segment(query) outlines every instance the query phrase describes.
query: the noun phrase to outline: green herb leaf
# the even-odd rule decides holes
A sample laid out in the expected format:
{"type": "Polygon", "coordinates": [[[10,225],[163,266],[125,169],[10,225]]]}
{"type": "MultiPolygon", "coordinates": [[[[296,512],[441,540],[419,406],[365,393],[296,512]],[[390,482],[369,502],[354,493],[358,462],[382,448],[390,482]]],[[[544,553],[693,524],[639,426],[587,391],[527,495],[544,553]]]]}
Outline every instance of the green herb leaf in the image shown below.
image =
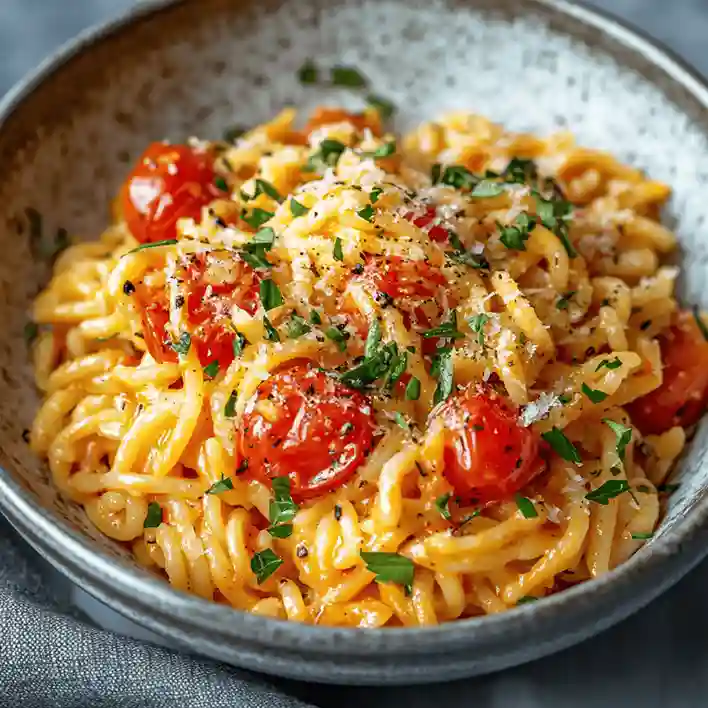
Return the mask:
{"type": "Polygon", "coordinates": [[[268,578],[283,564],[283,560],[276,555],[272,549],[265,549],[265,550],[255,553],[251,560],[250,565],[252,571],[255,575],[259,586],[268,578]]]}
{"type": "Polygon", "coordinates": [[[451,349],[444,350],[438,349],[438,384],[435,391],[433,400],[436,405],[445,400],[451,395],[454,385],[454,374],[451,349]]]}
{"type": "Polygon", "coordinates": [[[434,163],[431,168],[431,179],[432,185],[436,185],[440,181],[442,173],[442,165],[439,163],[434,163]]]}
{"type": "Polygon", "coordinates": [[[281,340],[277,330],[272,324],[265,314],[263,317],[263,323],[265,331],[264,337],[267,341],[280,342],[281,340]]]}
{"type": "Polygon", "coordinates": [[[390,389],[400,378],[405,372],[407,367],[408,355],[408,351],[398,352],[397,346],[390,365],[384,379],[384,386],[390,389]]]}
{"type": "Polygon", "coordinates": [[[406,387],[405,392],[405,398],[408,400],[412,400],[414,401],[419,399],[421,390],[421,383],[419,379],[413,376],[409,381],[406,387]]]}
{"type": "Polygon", "coordinates": [[[372,205],[369,204],[364,207],[360,209],[356,212],[358,216],[368,222],[372,222],[375,211],[372,205]]]}
{"type": "Polygon", "coordinates": [[[344,385],[358,390],[364,388],[381,377],[387,375],[390,368],[396,364],[398,360],[398,349],[396,343],[392,342],[379,349],[369,357],[366,357],[363,362],[341,375],[340,380],[344,385]]]}
{"type": "Polygon", "coordinates": [[[642,533],[636,532],[638,533],[631,533],[631,538],[634,540],[646,540],[651,538],[654,536],[654,532],[648,532],[642,533]]]}
{"type": "Polygon", "coordinates": [[[257,207],[251,210],[250,214],[242,216],[243,221],[253,228],[258,229],[274,216],[274,212],[267,211],[257,207]]]}
{"type": "Polygon", "coordinates": [[[298,71],[298,78],[301,83],[306,84],[315,84],[318,79],[318,70],[313,61],[308,59],[300,68],[298,71]]]}
{"type": "Polygon", "coordinates": [[[587,384],[583,383],[581,387],[582,392],[594,403],[600,403],[606,399],[608,394],[600,390],[590,388],[587,384]]]}
{"type": "Polygon", "coordinates": [[[214,185],[220,190],[226,192],[228,191],[228,185],[225,179],[221,175],[217,175],[214,179],[214,185]]]}
{"type": "Polygon", "coordinates": [[[223,133],[223,137],[224,141],[233,143],[245,133],[248,132],[246,128],[242,126],[232,126],[225,129],[223,133]]]}
{"type": "Polygon", "coordinates": [[[451,515],[449,509],[449,500],[452,494],[448,492],[438,497],[435,501],[435,505],[437,509],[441,515],[445,520],[451,520],[451,515]]]}
{"type": "Polygon", "coordinates": [[[255,269],[268,269],[272,268],[272,264],[265,259],[265,250],[255,250],[252,252],[247,250],[243,250],[239,252],[240,257],[250,266],[255,269]]]}
{"type": "Polygon", "coordinates": [[[367,103],[372,107],[377,110],[380,116],[383,120],[387,120],[394,114],[396,109],[394,104],[390,101],[381,97],[371,94],[366,97],[367,103]]]}
{"type": "Polygon", "coordinates": [[[628,480],[614,479],[605,481],[599,488],[593,490],[584,496],[590,501],[598,503],[602,505],[608,505],[610,499],[614,498],[623,493],[629,491],[630,488],[628,480]]]}
{"type": "Polygon", "coordinates": [[[517,493],[515,496],[516,503],[519,510],[525,518],[529,519],[538,517],[538,513],[533,503],[527,498],[517,493]]]}
{"type": "Polygon", "coordinates": [[[342,240],[337,236],[334,243],[333,251],[333,255],[334,259],[340,262],[344,260],[342,245],[342,240]]]}
{"type": "Polygon", "coordinates": [[[404,416],[400,412],[396,411],[393,414],[393,419],[399,427],[406,431],[410,431],[410,427],[404,416]]]}
{"type": "Polygon", "coordinates": [[[270,527],[267,529],[270,535],[280,538],[284,538],[290,536],[292,532],[292,525],[291,523],[299,509],[298,505],[293,500],[291,494],[291,485],[289,477],[276,477],[272,479],[272,487],[274,496],[269,503],[269,515],[270,527]],[[282,528],[285,524],[286,528],[282,528]]]}
{"type": "Polygon", "coordinates": [[[249,463],[248,459],[243,459],[239,465],[236,469],[234,474],[236,475],[240,475],[248,469],[249,463]]]}
{"type": "Polygon", "coordinates": [[[700,311],[697,305],[693,307],[693,314],[697,325],[704,339],[708,341],[708,327],[702,318],[700,311]]]}
{"type": "Polygon", "coordinates": [[[224,477],[222,473],[220,480],[216,482],[207,490],[206,494],[218,494],[233,489],[233,480],[229,477],[224,477]]]}
{"type": "Polygon", "coordinates": [[[235,335],[232,344],[234,356],[236,358],[240,357],[245,347],[248,343],[245,337],[241,332],[235,331],[235,335]]]}
{"type": "Polygon", "coordinates": [[[259,295],[262,306],[267,312],[283,304],[284,302],[281,292],[276,283],[270,279],[261,280],[259,287],[259,295]]]}
{"type": "Polygon", "coordinates": [[[270,182],[256,177],[255,182],[255,191],[251,199],[254,199],[261,194],[264,194],[271,198],[279,203],[282,203],[283,198],[275,187],[270,182]]]}
{"type": "Polygon", "coordinates": [[[203,369],[204,374],[210,378],[214,378],[219,372],[220,365],[218,360],[214,360],[207,365],[203,369]]]}
{"type": "Polygon", "coordinates": [[[452,347],[438,347],[436,351],[433,355],[431,361],[430,375],[437,379],[440,369],[440,357],[452,352],[452,347]]]}
{"type": "Polygon", "coordinates": [[[569,238],[567,220],[572,213],[573,205],[569,202],[562,199],[556,199],[546,200],[540,194],[536,194],[536,210],[538,217],[543,225],[554,232],[558,236],[569,256],[573,258],[577,256],[577,253],[569,238]]]}
{"type": "Polygon", "coordinates": [[[299,217],[304,215],[308,213],[309,208],[305,206],[294,198],[291,198],[289,203],[291,212],[294,217],[299,217]]]}
{"type": "Polygon", "coordinates": [[[478,334],[477,342],[480,346],[484,344],[484,327],[490,319],[486,313],[481,313],[467,319],[472,331],[478,334]]]}
{"type": "Polygon", "coordinates": [[[601,361],[595,370],[596,372],[604,367],[609,370],[613,370],[619,368],[622,364],[621,360],[618,357],[613,360],[608,360],[606,359],[601,361]]]}
{"type": "Polygon", "coordinates": [[[319,145],[317,151],[310,156],[306,167],[306,171],[322,171],[328,167],[335,167],[342,153],[346,150],[346,146],[341,142],[331,139],[324,139],[319,145]]]}
{"type": "Polygon", "coordinates": [[[459,189],[464,190],[471,189],[481,180],[462,165],[450,165],[445,168],[440,179],[440,183],[459,189]]]}
{"type": "Polygon", "coordinates": [[[159,503],[155,502],[149,502],[147,509],[147,513],[143,524],[144,528],[155,528],[159,527],[163,519],[163,512],[159,503]]]}
{"type": "Polygon", "coordinates": [[[191,335],[187,332],[182,332],[179,337],[177,341],[172,341],[169,346],[177,353],[180,355],[185,356],[188,354],[191,344],[191,335]]]}
{"type": "Polygon", "coordinates": [[[411,587],[414,579],[414,565],[413,561],[397,553],[385,552],[366,552],[362,551],[360,554],[365,563],[368,570],[376,574],[375,578],[376,582],[393,582],[407,587],[411,587]]]}
{"type": "Polygon", "coordinates": [[[470,266],[476,269],[488,268],[490,266],[485,259],[470,252],[466,251],[457,234],[453,230],[448,230],[448,239],[454,250],[453,252],[446,252],[445,255],[451,260],[457,263],[470,266]]]}
{"type": "Polygon", "coordinates": [[[602,422],[606,423],[613,431],[616,437],[616,451],[620,461],[624,461],[626,447],[632,439],[632,430],[631,426],[625,426],[608,418],[603,418],[602,422]]]}
{"type": "Polygon", "coordinates": [[[237,397],[236,393],[232,392],[229,397],[225,405],[224,409],[224,413],[225,417],[235,417],[235,408],[237,397]]]}
{"type": "Polygon", "coordinates": [[[535,218],[529,216],[526,212],[523,212],[515,218],[515,225],[505,226],[497,222],[497,226],[500,233],[500,240],[508,249],[525,251],[525,241],[528,239],[530,231],[535,227],[536,223],[535,218]]]}
{"type": "Polygon", "coordinates": [[[341,87],[358,88],[366,87],[368,83],[366,78],[355,68],[342,66],[337,66],[332,68],[331,73],[331,81],[333,85],[341,87]]]}
{"type": "Polygon", "coordinates": [[[336,344],[340,352],[346,351],[347,346],[346,341],[347,337],[341,330],[333,326],[329,326],[325,331],[325,336],[336,344]]]}
{"type": "Polygon", "coordinates": [[[369,196],[372,204],[375,204],[378,200],[383,191],[383,189],[379,187],[374,187],[370,192],[369,196]]]}
{"type": "Polygon", "coordinates": [[[292,535],[293,529],[293,524],[282,524],[277,526],[272,526],[267,529],[268,532],[272,537],[281,539],[286,538],[292,535]]]}
{"type": "Polygon", "coordinates": [[[568,309],[570,302],[570,298],[575,295],[576,291],[570,291],[563,296],[558,299],[556,303],[556,308],[559,310],[564,310],[568,309]]]}
{"type": "Polygon", "coordinates": [[[131,254],[140,251],[148,249],[161,247],[176,244],[178,240],[174,239],[168,239],[164,240],[142,244],[131,250],[126,253],[125,255],[131,254]]]}
{"type": "Polygon", "coordinates": [[[306,322],[303,317],[295,313],[293,313],[287,323],[287,331],[289,339],[296,339],[311,331],[311,327],[306,322]]]}
{"type": "Polygon", "coordinates": [[[322,320],[320,314],[314,309],[310,311],[309,319],[311,324],[318,325],[322,323],[322,320]]]}
{"type": "Polygon", "coordinates": [[[537,167],[533,160],[514,157],[510,161],[504,170],[502,176],[506,182],[524,184],[528,183],[537,179],[538,175],[537,167]]]}
{"type": "Polygon", "coordinates": [[[359,151],[358,153],[360,157],[369,158],[384,158],[396,153],[396,144],[394,140],[376,148],[374,151],[359,151]]]}
{"type": "Polygon", "coordinates": [[[538,601],[540,598],[526,595],[520,598],[519,599],[516,604],[518,605],[525,604],[538,601]]]}
{"type": "Polygon", "coordinates": [[[503,186],[501,183],[488,180],[482,180],[472,189],[471,196],[478,198],[491,198],[499,196],[505,191],[503,186]]]}
{"type": "Polygon", "coordinates": [[[579,464],[582,462],[580,455],[573,443],[569,440],[561,430],[554,426],[552,430],[542,433],[542,437],[562,459],[579,464]]]}
{"type": "Polygon", "coordinates": [[[372,358],[377,352],[381,339],[381,329],[379,321],[374,318],[369,328],[365,345],[364,355],[366,359],[372,358]]]}
{"type": "Polygon", "coordinates": [[[31,321],[26,323],[23,330],[23,334],[25,342],[27,346],[31,345],[38,335],[39,331],[38,325],[35,322],[31,321]]]}
{"type": "Polygon", "coordinates": [[[442,322],[439,326],[430,329],[422,333],[422,338],[437,338],[437,337],[453,339],[464,338],[465,335],[457,329],[457,322],[455,310],[451,310],[446,321],[442,322]]]}

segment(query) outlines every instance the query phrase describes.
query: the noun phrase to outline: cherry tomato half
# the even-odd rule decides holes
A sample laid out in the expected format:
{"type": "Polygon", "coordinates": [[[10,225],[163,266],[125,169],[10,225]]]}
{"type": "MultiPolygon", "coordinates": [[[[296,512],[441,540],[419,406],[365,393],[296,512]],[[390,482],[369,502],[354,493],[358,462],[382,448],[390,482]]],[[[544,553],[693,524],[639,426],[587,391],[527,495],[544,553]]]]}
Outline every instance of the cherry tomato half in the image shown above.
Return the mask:
{"type": "Polygon", "coordinates": [[[288,476],[291,482],[291,493],[294,498],[309,498],[323,494],[339,487],[352,476],[373,446],[374,422],[372,404],[366,396],[343,385],[323,371],[305,363],[278,371],[260,385],[247,406],[237,435],[240,455],[248,461],[247,473],[265,482],[275,477],[288,476]]]}
{"type": "Polygon", "coordinates": [[[162,143],[153,143],[145,151],[121,188],[120,199],[124,217],[133,236],[142,243],[176,238],[176,223],[178,219],[187,217],[199,220],[202,208],[216,198],[225,194],[216,187],[212,158],[206,153],[197,151],[185,145],[170,145],[162,143]]]}
{"type": "Polygon", "coordinates": [[[489,389],[470,387],[445,401],[435,414],[441,418],[445,426],[444,475],[464,503],[482,504],[504,500],[511,497],[543,470],[545,465],[539,456],[539,438],[531,429],[522,427],[518,424],[518,413],[502,398],[489,389]]]}
{"type": "MultiPolygon", "coordinates": [[[[426,208],[426,213],[414,219],[412,212],[408,213],[405,218],[412,222],[416,226],[425,230],[433,221],[436,217],[436,210],[434,206],[430,206],[426,208]]],[[[441,243],[447,242],[449,237],[447,229],[440,225],[433,225],[427,232],[430,239],[436,242],[441,243]]]]}
{"type": "Polygon", "coordinates": [[[667,335],[660,340],[663,363],[663,381],[660,387],[626,406],[633,423],[645,434],[658,434],[678,425],[686,427],[696,423],[708,406],[708,345],[691,312],[681,312],[667,335]]]}
{"type": "MultiPolygon", "coordinates": [[[[251,267],[232,254],[224,256],[223,252],[194,255],[177,276],[182,281],[186,296],[183,306],[187,308],[187,318],[192,344],[196,349],[202,367],[218,360],[221,368],[228,366],[233,359],[233,342],[235,334],[231,322],[232,307],[237,306],[251,314],[256,312],[258,300],[259,277],[251,267]]],[[[149,352],[158,362],[177,361],[177,355],[169,345],[169,338],[165,329],[169,318],[168,295],[164,289],[156,291],[139,285],[136,293],[137,301],[141,305],[145,341],[149,352]]]]}

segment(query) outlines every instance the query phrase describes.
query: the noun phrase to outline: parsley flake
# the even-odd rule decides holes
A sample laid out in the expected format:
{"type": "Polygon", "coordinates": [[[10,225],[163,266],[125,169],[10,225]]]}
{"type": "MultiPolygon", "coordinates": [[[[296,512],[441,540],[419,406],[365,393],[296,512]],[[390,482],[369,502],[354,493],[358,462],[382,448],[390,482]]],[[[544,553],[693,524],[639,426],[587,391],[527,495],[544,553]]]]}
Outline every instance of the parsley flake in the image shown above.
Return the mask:
{"type": "Polygon", "coordinates": [[[207,365],[203,369],[204,374],[210,378],[214,378],[219,372],[220,365],[218,360],[214,360],[207,365]]]}
{"type": "Polygon", "coordinates": [[[334,86],[353,88],[362,88],[367,86],[368,82],[366,78],[356,69],[352,67],[340,66],[332,67],[331,74],[331,81],[334,86]]]}
{"type": "Polygon", "coordinates": [[[415,401],[419,399],[421,390],[421,383],[419,379],[413,376],[409,381],[406,387],[405,392],[405,397],[407,400],[411,400],[415,401]]]}
{"type": "Polygon", "coordinates": [[[304,215],[308,213],[309,208],[305,206],[294,198],[291,198],[289,203],[291,214],[292,212],[293,217],[299,217],[304,215]]]}
{"type": "Polygon", "coordinates": [[[340,262],[344,260],[341,237],[336,237],[333,248],[333,255],[334,259],[340,262]]]}
{"type": "Polygon", "coordinates": [[[372,358],[377,352],[381,339],[381,329],[379,321],[377,319],[373,319],[368,331],[365,346],[364,355],[366,359],[372,358]]]}
{"type": "Polygon", "coordinates": [[[406,431],[410,431],[410,427],[407,421],[403,415],[400,412],[396,411],[391,415],[393,415],[393,419],[396,424],[401,428],[406,431]]]}
{"type": "Polygon", "coordinates": [[[451,339],[464,338],[465,335],[457,329],[456,310],[451,310],[446,321],[442,322],[439,326],[430,329],[422,333],[422,338],[446,338],[451,339]]]}
{"type": "Polygon", "coordinates": [[[159,527],[163,519],[163,512],[159,503],[155,502],[149,502],[147,509],[147,513],[143,524],[144,528],[155,528],[159,527]]]}
{"type": "Polygon", "coordinates": [[[222,474],[220,479],[216,482],[207,490],[206,494],[218,494],[233,489],[233,480],[229,477],[224,477],[222,474]]]}
{"type": "Polygon", "coordinates": [[[383,189],[379,187],[374,187],[370,192],[369,196],[372,204],[375,204],[378,200],[381,194],[383,193],[383,189]]]}
{"type": "Polygon", "coordinates": [[[608,505],[610,500],[625,492],[629,491],[630,488],[628,480],[611,479],[606,481],[599,487],[586,494],[584,498],[602,505],[608,505]]]}
{"type": "Polygon", "coordinates": [[[310,156],[305,171],[322,171],[329,167],[335,167],[342,153],[346,150],[346,146],[341,142],[331,139],[323,139],[319,145],[317,151],[310,156]]]}
{"type": "Polygon", "coordinates": [[[454,375],[453,364],[451,355],[452,351],[449,347],[444,350],[438,349],[438,376],[438,384],[435,391],[433,400],[436,405],[441,402],[446,400],[451,395],[454,385],[454,375]]]}
{"type": "Polygon", "coordinates": [[[336,327],[330,325],[325,331],[325,336],[336,344],[340,352],[345,352],[347,347],[346,341],[348,337],[346,334],[336,327]]]}
{"type": "Polygon", "coordinates": [[[569,308],[571,296],[575,295],[576,291],[570,291],[558,299],[556,303],[556,308],[559,310],[565,310],[569,308]]]}
{"type": "Polygon", "coordinates": [[[527,498],[517,493],[515,499],[518,508],[522,515],[527,519],[538,517],[538,513],[533,503],[527,498]]]}
{"type": "Polygon", "coordinates": [[[445,520],[451,520],[451,515],[449,509],[449,500],[452,494],[448,492],[438,497],[435,501],[435,506],[441,515],[445,520]]]}
{"type": "Polygon", "coordinates": [[[318,71],[316,66],[312,60],[308,59],[300,68],[298,71],[298,79],[303,84],[315,84],[318,80],[318,71]]]}
{"type": "Polygon", "coordinates": [[[318,325],[322,323],[322,320],[320,314],[314,309],[310,311],[309,318],[311,324],[318,325]]]}
{"type": "Polygon", "coordinates": [[[384,158],[396,153],[396,144],[394,140],[379,147],[372,151],[359,151],[358,153],[360,157],[369,158],[384,158]]]}
{"type": "Polygon", "coordinates": [[[490,180],[483,180],[476,184],[473,189],[470,196],[478,198],[492,198],[498,196],[505,192],[503,185],[498,182],[494,182],[490,180]]]}
{"type": "Polygon", "coordinates": [[[525,251],[525,242],[528,238],[531,230],[535,227],[536,221],[534,217],[530,217],[525,211],[517,216],[513,225],[505,226],[498,222],[496,223],[499,230],[501,243],[511,250],[516,250],[525,251]]]}
{"type": "Polygon", "coordinates": [[[287,334],[290,339],[296,339],[310,332],[312,328],[306,323],[305,319],[296,313],[293,313],[287,323],[287,334]]]}
{"type": "Polygon", "coordinates": [[[480,313],[470,318],[469,317],[468,322],[473,332],[478,333],[477,341],[481,347],[484,343],[484,327],[490,319],[486,313],[480,313]]]}
{"type": "Polygon", "coordinates": [[[248,343],[244,335],[238,331],[235,331],[234,338],[232,342],[232,346],[235,359],[236,358],[240,357],[247,343],[248,343]]]}
{"type": "Polygon", "coordinates": [[[360,209],[356,212],[358,216],[368,222],[372,222],[375,211],[372,205],[369,204],[364,207],[360,209]]]}
{"type": "Polygon", "coordinates": [[[229,397],[225,405],[224,409],[224,413],[225,417],[235,417],[235,408],[237,397],[236,393],[232,392],[229,397]]]}
{"type": "Polygon", "coordinates": [[[250,214],[242,216],[243,221],[253,228],[258,229],[274,216],[274,212],[267,211],[257,207],[251,210],[250,214]]]}
{"type": "Polygon", "coordinates": [[[251,560],[250,565],[251,569],[255,575],[259,586],[268,578],[285,562],[279,557],[275,553],[272,549],[265,549],[265,550],[255,553],[251,560]]]}
{"type": "Polygon", "coordinates": [[[583,383],[581,387],[582,392],[590,399],[592,403],[599,403],[605,400],[608,394],[600,390],[590,388],[587,384],[583,383]]]}
{"type": "Polygon", "coordinates": [[[394,104],[390,101],[381,97],[371,94],[366,97],[367,104],[378,112],[382,120],[387,120],[395,113],[396,109],[394,104]]]}
{"type": "Polygon", "coordinates": [[[263,317],[263,323],[265,331],[264,337],[267,341],[280,342],[281,340],[277,330],[272,324],[265,314],[263,317]]]}
{"type": "Polygon", "coordinates": [[[580,455],[573,443],[569,440],[561,430],[554,426],[552,430],[542,433],[542,437],[562,459],[579,464],[582,462],[580,455]]]}
{"type": "Polygon", "coordinates": [[[124,255],[126,255],[138,252],[143,250],[161,247],[176,244],[178,240],[174,239],[166,239],[164,240],[147,243],[142,244],[133,249],[129,251],[124,255]]]}
{"type": "Polygon", "coordinates": [[[268,529],[269,535],[281,538],[289,537],[292,533],[293,528],[291,522],[299,509],[298,505],[293,501],[291,494],[291,483],[289,477],[276,477],[272,479],[272,487],[274,495],[269,504],[269,516],[270,526],[268,529]]]}
{"type": "Polygon", "coordinates": [[[385,582],[393,582],[404,586],[410,591],[414,577],[414,564],[412,560],[397,553],[385,552],[366,552],[362,551],[360,554],[366,565],[367,569],[375,574],[375,581],[380,583],[385,582]]]}
{"type": "Polygon", "coordinates": [[[595,370],[596,372],[604,367],[609,370],[613,370],[619,368],[622,364],[622,362],[618,357],[613,360],[608,360],[606,359],[601,361],[595,370]]]}
{"type": "Polygon", "coordinates": [[[450,165],[445,168],[440,179],[441,183],[461,190],[472,189],[480,180],[475,175],[462,165],[450,165]]]}
{"type": "Polygon", "coordinates": [[[191,344],[191,335],[187,332],[182,332],[179,337],[177,341],[172,341],[169,346],[177,353],[182,356],[186,356],[188,354],[191,344]]]}
{"type": "Polygon", "coordinates": [[[650,539],[654,536],[654,532],[637,532],[635,533],[631,533],[631,538],[634,540],[645,540],[650,539]]]}
{"type": "Polygon", "coordinates": [[[259,289],[259,297],[264,310],[269,311],[283,304],[284,302],[281,292],[276,283],[270,279],[265,279],[260,282],[259,289]]]}
{"type": "Polygon", "coordinates": [[[626,447],[632,439],[632,430],[631,426],[626,426],[616,422],[608,418],[603,418],[602,422],[606,423],[613,431],[616,437],[616,451],[619,459],[623,462],[625,455],[626,447]]]}
{"type": "Polygon", "coordinates": [[[218,174],[214,179],[214,185],[220,190],[226,192],[228,191],[228,185],[223,177],[218,174]]]}

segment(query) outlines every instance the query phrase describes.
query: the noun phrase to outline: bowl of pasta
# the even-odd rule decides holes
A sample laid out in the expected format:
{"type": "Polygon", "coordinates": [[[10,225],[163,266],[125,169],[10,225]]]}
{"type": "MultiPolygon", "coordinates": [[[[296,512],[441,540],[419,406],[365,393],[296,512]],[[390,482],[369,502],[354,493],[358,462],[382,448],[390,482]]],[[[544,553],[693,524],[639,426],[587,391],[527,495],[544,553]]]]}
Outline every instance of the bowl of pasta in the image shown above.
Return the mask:
{"type": "Polygon", "coordinates": [[[706,549],[708,427],[700,422],[708,397],[708,320],[703,315],[708,212],[702,190],[708,179],[708,90],[693,73],[661,49],[610,19],[555,0],[400,2],[166,2],[162,0],[78,38],[4,99],[0,113],[2,237],[8,248],[0,266],[2,296],[0,508],[30,544],[75,582],[118,611],[190,650],[261,671],[304,679],[346,683],[409,683],[471,676],[542,656],[598,632],[648,602],[700,560],[706,549]]]}

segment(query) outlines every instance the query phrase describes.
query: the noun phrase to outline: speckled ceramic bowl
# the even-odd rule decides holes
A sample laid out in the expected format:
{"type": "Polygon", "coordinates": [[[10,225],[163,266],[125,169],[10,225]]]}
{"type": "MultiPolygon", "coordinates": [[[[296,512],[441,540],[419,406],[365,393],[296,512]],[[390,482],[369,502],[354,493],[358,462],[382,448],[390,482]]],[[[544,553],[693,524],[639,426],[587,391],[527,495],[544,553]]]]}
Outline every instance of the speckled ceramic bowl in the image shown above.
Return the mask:
{"type": "Polygon", "coordinates": [[[294,71],[310,56],[325,64],[357,65],[373,82],[375,91],[397,102],[399,129],[453,108],[473,109],[513,128],[545,132],[569,126],[586,145],[608,149],[675,187],[667,218],[680,235],[684,265],[681,294],[692,302],[708,303],[702,287],[708,278],[708,89],[693,73],[657,47],[614,22],[559,0],[204,0],[182,3],[163,1],[144,4],[131,15],[79,38],[52,58],[3,100],[0,111],[0,319],[3,325],[0,356],[0,505],[11,522],[41,554],[83,588],[135,621],[193,651],[253,669],[308,680],[348,683],[407,683],[449,679],[487,672],[548,654],[596,633],[641,607],[687,572],[708,550],[708,424],[702,425],[680,465],[681,486],[657,535],[627,563],[606,577],[501,615],[462,621],[435,628],[358,631],[299,625],[252,616],[182,594],[140,569],[124,550],[94,531],[81,510],[57,497],[44,466],[33,457],[23,439],[38,404],[22,335],[29,304],[48,273],[33,261],[25,209],[30,206],[42,212],[47,236],[62,227],[91,238],[106,224],[108,203],[131,162],[151,139],[219,136],[226,125],[259,123],[288,103],[307,109],[324,101],[356,105],[361,99],[343,91],[300,87],[294,71]]]}

